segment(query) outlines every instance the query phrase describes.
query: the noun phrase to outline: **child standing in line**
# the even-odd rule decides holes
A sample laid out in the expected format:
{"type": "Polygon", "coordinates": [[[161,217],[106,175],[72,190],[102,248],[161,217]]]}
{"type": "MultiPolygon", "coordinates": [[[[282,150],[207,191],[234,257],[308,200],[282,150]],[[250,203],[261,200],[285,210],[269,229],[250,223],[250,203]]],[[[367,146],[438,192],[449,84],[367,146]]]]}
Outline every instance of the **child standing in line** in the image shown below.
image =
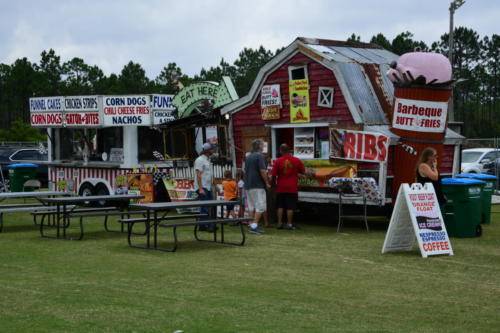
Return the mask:
{"type": "Polygon", "coordinates": [[[238,217],[242,218],[243,217],[244,217],[245,210],[245,206],[246,202],[245,203],[246,197],[244,187],[244,173],[242,169],[237,169],[236,177],[238,182],[238,191],[241,204],[239,208],[239,212],[238,217]]]}
{"type": "MultiPolygon", "coordinates": [[[[224,173],[224,179],[222,183],[224,198],[224,200],[229,201],[238,201],[238,185],[236,181],[232,178],[232,174],[231,170],[226,170],[224,173]]],[[[230,217],[231,218],[235,218],[234,208],[235,204],[227,204],[226,207],[226,218],[230,217]]]]}

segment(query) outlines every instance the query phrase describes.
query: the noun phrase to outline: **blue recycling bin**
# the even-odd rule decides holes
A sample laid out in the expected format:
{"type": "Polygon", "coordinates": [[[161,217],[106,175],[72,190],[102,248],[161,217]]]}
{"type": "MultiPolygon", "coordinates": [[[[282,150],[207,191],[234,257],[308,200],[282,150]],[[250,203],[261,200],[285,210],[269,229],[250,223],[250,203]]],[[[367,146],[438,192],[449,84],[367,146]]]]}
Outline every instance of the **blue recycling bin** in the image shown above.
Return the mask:
{"type": "Polygon", "coordinates": [[[483,173],[464,173],[460,174],[457,174],[456,177],[461,178],[475,179],[483,181],[486,183],[482,191],[481,199],[482,203],[481,219],[481,223],[488,224],[491,222],[491,205],[492,197],[495,187],[497,180],[496,176],[483,173]]]}
{"type": "Polygon", "coordinates": [[[12,164],[7,166],[9,172],[9,176],[10,190],[13,192],[23,192],[24,183],[28,180],[32,179],[36,179],[38,165],[30,163],[18,163],[12,164]]]}

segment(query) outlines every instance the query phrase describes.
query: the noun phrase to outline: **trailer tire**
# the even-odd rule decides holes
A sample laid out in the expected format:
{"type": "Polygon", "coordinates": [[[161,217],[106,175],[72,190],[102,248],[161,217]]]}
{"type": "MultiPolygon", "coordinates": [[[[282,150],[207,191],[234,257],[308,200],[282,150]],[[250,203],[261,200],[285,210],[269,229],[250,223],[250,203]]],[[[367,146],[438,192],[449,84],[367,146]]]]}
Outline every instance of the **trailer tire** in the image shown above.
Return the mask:
{"type": "MultiPolygon", "coordinates": [[[[86,182],[81,185],[79,190],[78,192],[79,196],[90,196],[94,195],[94,190],[95,192],[94,186],[90,183],[86,182]]],[[[91,204],[88,202],[84,202],[84,206],[88,206],[91,204]]]]}
{"type": "MultiPolygon", "coordinates": [[[[95,188],[95,195],[102,196],[106,195],[110,195],[110,194],[107,187],[103,184],[97,184],[95,188]]],[[[99,201],[95,203],[97,207],[102,207],[106,206],[106,201],[99,201]]]]}
{"type": "Polygon", "coordinates": [[[89,196],[94,195],[94,186],[91,184],[87,182],[81,185],[78,194],[81,196],[89,196]]]}

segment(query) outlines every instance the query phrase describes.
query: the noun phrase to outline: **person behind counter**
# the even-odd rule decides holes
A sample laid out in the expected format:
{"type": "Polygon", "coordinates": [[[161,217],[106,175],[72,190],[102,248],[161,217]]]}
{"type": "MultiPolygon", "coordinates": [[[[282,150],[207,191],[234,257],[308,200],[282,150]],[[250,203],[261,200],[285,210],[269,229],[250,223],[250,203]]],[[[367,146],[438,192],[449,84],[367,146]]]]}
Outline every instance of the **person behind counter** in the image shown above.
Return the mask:
{"type": "Polygon", "coordinates": [[[441,178],[439,174],[437,160],[438,157],[437,152],[434,148],[428,147],[422,151],[416,167],[416,179],[417,183],[424,184],[429,182],[433,184],[438,201],[440,206],[442,206],[447,202],[446,198],[443,193],[441,187],[441,178]]]}

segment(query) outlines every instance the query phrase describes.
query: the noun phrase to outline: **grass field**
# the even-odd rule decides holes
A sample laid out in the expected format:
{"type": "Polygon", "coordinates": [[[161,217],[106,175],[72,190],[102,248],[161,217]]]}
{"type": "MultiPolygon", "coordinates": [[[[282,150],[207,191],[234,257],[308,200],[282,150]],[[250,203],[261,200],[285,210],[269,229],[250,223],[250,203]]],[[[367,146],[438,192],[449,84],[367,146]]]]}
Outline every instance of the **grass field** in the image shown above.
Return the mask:
{"type": "Polygon", "coordinates": [[[0,332],[173,332],[178,330],[192,332],[500,332],[500,206],[494,206],[493,224],[484,226],[483,238],[451,239],[455,256],[424,259],[416,252],[380,255],[385,227],[368,233],[359,228],[346,228],[338,235],[333,227],[305,225],[298,231],[268,230],[264,236],[248,235],[248,243],[242,248],[195,242],[190,231],[186,229],[180,233],[181,244],[177,253],[162,253],[128,248],[124,235],[104,232],[98,220],[88,223],[86,238],[82,241],[42,240],[27,215],[7,215],[4,230],[0,237],[0,332]]]}

